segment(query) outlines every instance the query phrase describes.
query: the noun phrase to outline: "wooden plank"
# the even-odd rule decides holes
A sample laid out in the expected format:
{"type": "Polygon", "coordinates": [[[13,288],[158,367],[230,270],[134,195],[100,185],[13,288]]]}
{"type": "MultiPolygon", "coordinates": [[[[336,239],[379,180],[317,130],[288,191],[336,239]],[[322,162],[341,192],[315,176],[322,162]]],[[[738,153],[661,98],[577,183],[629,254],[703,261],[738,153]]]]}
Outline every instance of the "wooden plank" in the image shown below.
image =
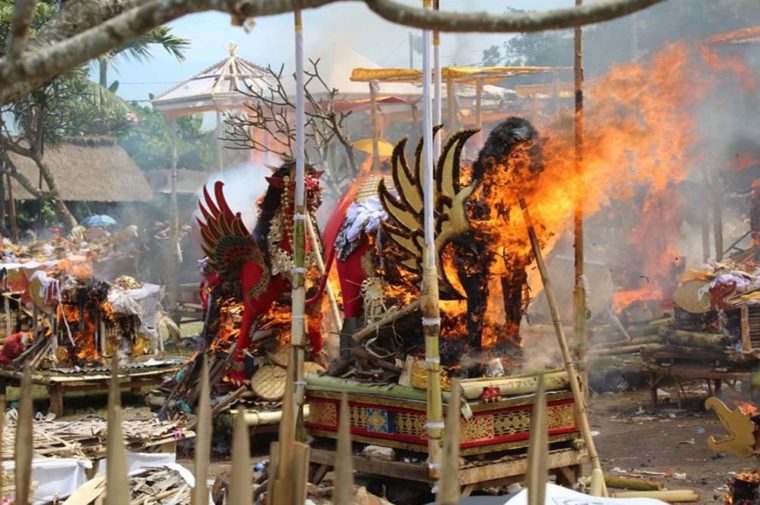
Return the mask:
{"type": "MultiPolygon", "coordinates": [[[[353,456],[352,460],[355,471],[361,473],[379,475],[407,480],[422,482],[429,482],[428,470],[424,464],[417,464],[394,461],[384,461],[376,460],[360,456],[353,456]]],[[[312,448],[311,453],[311,462],[324,465],[335,468],[335,453],[329,450],[312,448]]]]}
{"type": "MultiPolygon", "coordinates": [[[[469,467],[464,467],[460,469],[460,483],[465,486],[469,484],[473,484],[516,476],[525,474],[527,470],[527,458],[522,457],[511,460],[499,460],[491,462],[485,465],[481,465],[469,467]]],[[[578,451],[571,449],[550,451],[547,463],[547,468],[553,469],[581,464],[586,456],[585,452],[578,451]]]]}
{"type": "Polygon", "coordinates": [[[50,399],[50,411],[54,413],[57,418],[61,417],[64,411],[63,394],[63,387],[60,385],[55,385],[48,387],[48,391],[50,399]]]}

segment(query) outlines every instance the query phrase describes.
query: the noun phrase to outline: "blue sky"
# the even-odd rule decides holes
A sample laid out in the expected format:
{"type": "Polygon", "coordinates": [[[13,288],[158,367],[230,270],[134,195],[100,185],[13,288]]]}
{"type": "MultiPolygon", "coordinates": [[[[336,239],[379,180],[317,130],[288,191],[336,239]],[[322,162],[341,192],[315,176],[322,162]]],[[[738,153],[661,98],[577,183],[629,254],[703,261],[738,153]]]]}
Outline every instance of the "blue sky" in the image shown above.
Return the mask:
{"type": "MultiPolygon", "coordinates": [[[[189,39],[191,43],[184,62],[180,62],[162,51],[156,49],[154,58],[146,62],[119,60],[117,71],[109,73],[109,80],[120,80],[119,94],[127,100],[147,100],[150,92],[157,95],[185,79],[212,65],[225,57],[227,43],[236,42],[239,54],[260,65],[278,67],[283,63],[292,70],[294,47],[292,28],[292,14],[259,18],[251,33],[246,34],[242,28],[230,25],[228,16],[213,12],[188,16],[170,24],[176,35],[189,39]]],[[[304,12],[304,35],[307,54],[319,56],[323,47],[329,47],[336,42],[345,43],[380,65],[407,67],[409,63],[408,28],[392,24],[378,17],[362,4],[353,2],[333,5],[304,12]]],[[[494,44],[500,44],[508,37],[504,35],[443,35],[441,52],[443,64],[476,65],[480,60],[482,50],[494,44]]],[[[509,8],[543,10],[574,5],[574,0],[441,0],[443,10],[502,12],[509,8]]],[[[421,3],[411,0],[401,0],[408,4],[421,3]]],[[[418,67],[420,55],[415,55],[418,67]]]]}

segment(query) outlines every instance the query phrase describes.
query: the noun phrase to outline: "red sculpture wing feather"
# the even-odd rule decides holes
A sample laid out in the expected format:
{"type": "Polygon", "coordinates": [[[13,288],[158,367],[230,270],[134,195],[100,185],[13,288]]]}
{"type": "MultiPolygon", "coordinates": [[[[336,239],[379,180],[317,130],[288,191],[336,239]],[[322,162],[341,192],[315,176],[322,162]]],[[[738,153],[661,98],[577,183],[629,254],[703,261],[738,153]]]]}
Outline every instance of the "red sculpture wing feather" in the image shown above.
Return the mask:
{"type": "Polygon", "coordinates": [[[219,273],[225,279],[237,279],[242,265],[246,261],[260,256],[257,245],[244,223],[240,213],[233,213],[226,201],[223,191],[224,182],[219,181],[214,184],[214,191],[215,199],[211,197],[207,187],[203,188],[203,200],[198,204],[204,220],[198,218],[201,234],[203,251],[207,254],[210,268],[219,273]]]}

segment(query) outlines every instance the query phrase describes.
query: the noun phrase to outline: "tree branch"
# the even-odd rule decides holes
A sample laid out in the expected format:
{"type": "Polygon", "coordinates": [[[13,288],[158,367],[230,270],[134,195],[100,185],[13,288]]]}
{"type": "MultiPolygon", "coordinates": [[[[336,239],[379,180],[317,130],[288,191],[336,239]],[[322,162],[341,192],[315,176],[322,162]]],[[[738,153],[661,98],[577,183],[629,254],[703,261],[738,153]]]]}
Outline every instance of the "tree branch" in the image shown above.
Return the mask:
{"type": "MultiPolygon", "coordinates": [[[[43,47],[25,55],[17,66],[5,59],[0,59],[0,104],[22,96],[46,81],[102,54],[119,47],[140,35],[187,14],[209,10],[216,10],[229,13],[238,20],[292,12],[296,8],[304,10],[334,3],[340,0],[149,0],[138,5],[57,44],[43,47]]],[[[402,5],[392,0],[352,0],[362,1],[377,14],[390,21],[412,27],[458,32],[526,32],[567,28],[605,21],[626,15],[648,7],[664,0],[608,0],[570,9],[562,9],[541,13],[514,14],[498,16],[482,13],[466,13],[436,12],[402,5]]],[[[130,5],[130,0],[124,0],[123,5],[130,5]]]]}
{"type": "Polygon", "coordinates": [[[426,10],[401,4],[393,0],[362,0],[370,9],[381,17],[389,21],[406,26],[445,32],[493,32],[514,33],[535,32],[570,28],[607,21],[628,15],[656,4],[665,0],[603,0],[578,7],[558,9],[545,12],[533,12],[503,15],[495,15],[486,12],[472,13],[460,13],[426,10]]]}
{"type": "Polygon", "coordinates": [[[22,54],[26,47],[29,28],[36,9],[36,0],[16,0],[14,6],[10,29],[6,43],[7,53],[7,57],[12,65],[17,65],[21,58],[22,54]]]}

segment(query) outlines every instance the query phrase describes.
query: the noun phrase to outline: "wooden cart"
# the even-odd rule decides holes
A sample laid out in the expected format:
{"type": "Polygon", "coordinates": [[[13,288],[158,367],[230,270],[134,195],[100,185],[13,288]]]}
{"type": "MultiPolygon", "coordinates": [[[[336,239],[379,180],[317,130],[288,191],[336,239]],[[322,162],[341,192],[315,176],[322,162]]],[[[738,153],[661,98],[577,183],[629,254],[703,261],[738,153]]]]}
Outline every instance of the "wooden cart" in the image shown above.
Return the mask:
{"type": "MultiPolygon", "coordinates": [[[[425,391],[403,386],[380,386],[323,377],[307,379],[307,397],[310,413],[305,422],[308,432],[315,439],[311,446],[312,480],[319,481],[334,463],[341,394],[346,393],[349,401],[351,433],[355,454],[360,453],[364,446],[371,445],[393,449],[394,458],[390,460],[355,455],[354,467],[358,472],[374,476],[432,483],[427,462],[427,425],[425,391]]],[[[468,414],[460,419],[460,454],[462,458],[460,481],[464,495],[477,489],[523,481],[527,467],[527,450],[530,434],[530,421],[535,393],[503,396],[494,402],[485,403],[477,399],[466,400],[461,407],[468,414]]],[[[564,388],[546,392],[547,415],[550,449],[548,467],[562,483],[573,484],[577,479],[586,454],[575,421],[575,407],[572,394],[564,388]]]]}

